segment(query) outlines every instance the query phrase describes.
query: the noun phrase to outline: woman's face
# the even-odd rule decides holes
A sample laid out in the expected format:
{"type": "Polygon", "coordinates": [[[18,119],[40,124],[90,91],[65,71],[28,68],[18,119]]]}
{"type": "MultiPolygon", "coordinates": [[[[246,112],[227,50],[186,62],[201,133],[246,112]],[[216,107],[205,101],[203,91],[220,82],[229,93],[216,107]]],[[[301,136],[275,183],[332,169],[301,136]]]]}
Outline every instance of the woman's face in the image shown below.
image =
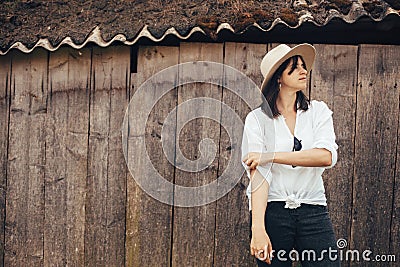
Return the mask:
{"type": "Polygon", "coordinates": [[[304,63],[300,57],[298,57],[296,67],[295,65],[293,69],[293,65],[295,60],[292,59],[286,68],[283,72],[281,78],[280,77],[279,81],[281,84],[281,90],[289,90],[297,92],[297,91],[301,90],[305,90],[307,87],[307,71],[304,63]]]}

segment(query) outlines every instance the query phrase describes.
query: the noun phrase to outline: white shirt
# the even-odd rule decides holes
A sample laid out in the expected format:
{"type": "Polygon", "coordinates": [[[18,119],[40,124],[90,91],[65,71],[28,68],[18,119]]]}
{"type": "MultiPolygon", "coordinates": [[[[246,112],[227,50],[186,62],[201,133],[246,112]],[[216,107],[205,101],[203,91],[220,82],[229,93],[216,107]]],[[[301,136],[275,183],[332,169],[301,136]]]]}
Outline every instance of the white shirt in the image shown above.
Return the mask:
{"type": "MultiPolygon", "coordinates": [[[[270,118],[262,111],[260,107],[250,112],[247,116],[245,121],[242,144],[242,159],[248,152],[289,152],[293,150],[294,142],[294,136],[301,141],[302,146],[302,150],[317,148],[324,148],[330,151],[332,156],[332,164],[327,167],[302,167],[298,166],[294,168],[290,165],[271,163],[264,166],[258,166],[257,169],[270,185],[268,197],[268,202],[275,201],[286,201],[286,208],[298,208],[302,203],[311,204],[326,205],[326,200],[325,191],[322,178],[322,174],[325,169],[333,167],[337,161],[337,151],[338,146],[335,142],[335,136],[332,117],[332,112],[324,102],[312,100],[307,111],[298,110],[296,114],[296,120],[293,137],[285,121],[285,118],[281,115],[276,118],[270,118]]],[[[251,211],[251,182],[246,191],[249,201],[249,208],[251,211]]],[[[250,174],[249,168],[243,163],[249,178],[250,174]]]]}

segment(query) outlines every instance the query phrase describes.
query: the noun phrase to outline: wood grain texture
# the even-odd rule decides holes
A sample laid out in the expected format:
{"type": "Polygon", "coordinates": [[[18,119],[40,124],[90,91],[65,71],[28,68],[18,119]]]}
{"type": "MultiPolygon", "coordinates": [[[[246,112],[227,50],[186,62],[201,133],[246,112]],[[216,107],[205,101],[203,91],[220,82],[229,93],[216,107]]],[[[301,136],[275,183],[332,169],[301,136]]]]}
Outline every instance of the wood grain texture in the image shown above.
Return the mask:
{"type": "Polygon", "coordinates": [[[43,266],[44,197],[45,135],[43,131],[47,106],[47,82],[48,52],[39,48],[34,54],[27,55],[17,52],[13,53],[12,58],[11,96],[8,163],[7,180],[6,215],[5,255],[4,266],[43,266]]]}
{"type": "MultiPolygon", "coordinates": [[[[172,217],[172,207],[151,197],[135,182],[134,177],[128,177],[128,190],[126,242],[126,266],[170,266],[172,217]]],[[[133,116],[148,116],[145,129],[139,128],[135,125],[129,125],[130,133],[128,144],[128,157],[129,165],[136,169],[138,175],[143,175],[149,182],[156,181],[155,174],[150,171],[150,163],[166,181],[173,182],[174,174],[174,168],[164,156],[160,137],[162,126],[166,117],[176,105],[176,88],[163,96],[159,95],[163,88],[174,88],[178,76],[177,72],[166,78],[170,81],[160,80],[154,81],[154,87],[147,88],[148,92],[143,100],[155,104],[150,114],[145,114],[144,105],[137,103],[130,105],[129,113],[133,116]],[[140,156],[138,151],[146,151],[150,158],[150,162],[145,161],[145,157],[140,156]],[[139,141],[144,139],[146,147],[139,141]]],[[[132,75],[133,94],[137,92],[142,84],[148,79],[165,68],[178,64],[179,52],[179,47],[168,47],[156,46],[154,47],[140,47],[138,53],[138,66],[137,73],[132,75]]],[[[173,194],[166,192],[166,197],[172,201],[173,194]]],[[[167,138],[172,141],[173,147],[175,142],[175,135],[167,138]]],[[[158,188],[159,192],[163,192],[163,188],[158,188]]]]}
{"type": "Polygon", "coordinates": [[[336,138],[336,142],[339,146],[338,153],[338,160],[335,167],[324,172],[323,176],[330,215],[334,228],[337,239],[342,238],[349,240],[350,236],[352,201],[352,188],[354,161],[355,116],[356,108],[356,99],[357,65],[356,67],[358,47],[354,46],[328,45],[315,45],[317,53],[312,75],[311,99],[324,101],[333,112],[333,116],[336,138]]]}
{"type": "MultiPolygon", "coordinates": [[[[139,48],[137,73],[130,73],[130,47],[120,46],[87,48],[80,50],[63,47],[52,53],[39,48],[26,55],[15,50],[0,58],[0,220],[0,266],[254,266],[254,259],[249,253],[248,203],[244,193],[249,179],[244,175],[238,184],[224,197],[207,205],[191,208],[173,207],[154,199],[141,189],[127,169],[122,150],[121,125],[129,99],[146,80],[162,69],[185,61],[204,60],[224,63],[238,69],[260,85],[262,79],[259,64],[266,50],[278,44],[204,43],[182,43],[180,47],[145,46],[139,48]]],[[[338,238],[346,238],[349,242],[348,249],[371,250],[374,254],[396,254],[397,263],[343,262],[341,266],[398,266],[400,238],[400,196],[399,185],[400,147],[399,72],[400,52],[398,46],[364,45],[358,47],[346,45],[316,45],[317,57],[311,76],[309,94],[311,98],[325,101],[333,111],[339,157],[337,165],[323,174],[330,214],[338,238]]],[[[232,119],[219,109],[213,111],[222,115],[220,121],[197,119],[186,123],[179,135],[168,136],[165,141],[174,148],[180,148],[187,158],[193,160],[200,157],[198,146],[203,138],[211,138],[217,146],[216,158],[207,169],[196,173],[183,172],[178,161],[176,169],[165,157],[160,135],[169,115],[175,128],[188,117],[202,113],[196,105],[185,115],[179,106],[176,113],[172,110],[187,100],[206,96],[227,103],[243,120],[249,110],[240,98],[224,88],[209,84],[193,83],[176,88],[179,79],[190,78],[191,73],[181,69],[165,81],[156,81],[142,100],[130,108],[129,115],[144,116],[144,105],[154,99],[163,87],[174,88],[158,100],[147,119],[147,127],[139,128],[129,124],[128,160],[150,181],[156,177],[148,168],[152,164],[163,178],[178,185],[197,186],[215,181],[224,170],[235,151],[236,145],[229,142],[227,130],[222,125],[232,119]],[[138,153],[139,149],[147,150],[151,163],[138,153]],[[139,139],[146,140],[142,148],[135,145],[139,139]]],[[[164,188],[156,188],[172,202],[178,197],[164,188]]],[[[209,74],[227,80],[222,68],[209,74]]],[[[192,199],[203,198],[207,192],[198,192],[192,199]]]]}
{"type": "MultiPolygon", "coordinates": [[[[397,135],[396,160],[394,174],[393,198],[392,207],[391,227],[390,232],[390,249],[389,251],[391,255],[395,255],[396,261],[390,263],[390,266],[394,267],[398,265],[398,262],[400,258],[400,138],[399,140],[400,132],[400,103],[399,105],[398,116],[397,135]]],[[[399,98],[400,100],[400,90],[399,81],[398,77],[395,81],[393,89],[398,91],[399,98]]]]}
{"type": "MultiPolygon", "coordinates": [[[[213,261],[214,245],[215,217],[216,206],[215,202],[206,205],[185,208],[181,207],[174,207],[174,219],[172,263],[173,266],[212,266],[213,261]]],[[[182,186],[193,187],[197,187],[208,184],[217,178],[219,152],[220,128],[219,123],[208,119],[202,118],[195,119],[191,121],[186,121],[186,118],[193,118],[197,115],[202,115],[204,110],[194,106],[185,114],[181,113],[179,107],[177,117],[177,126],[184,125],[181,132],[177,132],[177,144],[186,158],[190,160],[195,160],[201,157],[199,150],[199,142],[205,138],[211,138],[216,146],[216,154],[212,163],[205,169],[201,171],[189,172],[184,171],[177,167],[175,177],[175,184],[182,186]]],[[[189,43],[191,44],[182,43],[180,49],[180,63],[194,61],[210,61],[223,63],[223,48],[222,44],[189,43]]],[[[186,101],[200,97],[205,97],[212,98],[218,101],[222,101],[222,87],[205,83],[189,83],[178,88],[178,105],[186,101]]],[[[179,73],[179,80],[189,80],[196,74],[187,68],[182,68],[179,73]]],[[[222,84],[223,69],[221,64],[220,68],[211,69],[205,74],[220,78],[219,84],[222,84]]],[[[202,191],[198,190],[190,198],[203,199],[210,193],[206,190],[202,191]]],[[[215,111],[216,114],[220,114],[220,109],[215,111]]],[[[176,166],[180,166],[179,161],[176,166]]],[[[175,195],[174,199],[179,196],[175,195]]]]}
{"type": "MultiPolygon", "coordinates": [[[[389,253],[390,230],[393,202],[393,192],[395,172],[396,147],[398,128],[399,92],[397,82],[400,78],[399,73],[400,51],[398,46],[361,45],[359,55],[356,126],[355,149],[355,173],[353,187],[353,222],[351,232],[351,248],[361,250],[368,249],[372,251],[373,255],[389,253]]],[[[367,262],[353,262],[350,266],[386,266],[387,263],[367,262]]]]}
{"type": "Polygon", "coordinates": [[[49,83],[51,87],[51,94],[46,126],[46,167],[45,210],[45,266],[56,266],[67,265],[80,266],[84,265],[85,207],[87,171],[88,145],[89,104],[91,53],[91,49],[74,50],[69,48],[61,48],[55,52],[50,54],[49,65],[49,83]]]}
{"type": "MultiPolygon", "coordinates": [[[[249,250],[250,238],[249,240],[250,231],[248,201],[246,194],[246,188],[249,183],[247,175],[244,174],[238,184],[226,195],[217,201],[214,266],[255,266],[256,264],[249,250]]],[[[259,64],[267,50],[267,46],[262,44],[229,43],[225,43],[224,64],[233,67],[254,81],[259,87],[262,82],[262,76],[260,71],[259,64]]],[[[243,129],[242,125],[235,125],[232,117],[222,110],[221,125],[227,125],[227,128],[221,126],[221,130],[220,151],[218,175],[221,175],[228,166],[229,161],[234,161],[234,164],[240,164],[241,158],[240,143],[231,143],[230,138],[239,140],[241,142],[243,129]]],[[[250,107],[240,97],[227,88],[223,88],[223,103],[229,105],[242,120],[243,124],[246,116],[250,111],[250,107]]],[[[224,72],[224,79],[234,79],[234,84],[241,88],[230,88],[233,90],[243,92],[246,90],[245,84],[242,80],[244,76],[238,75],[234,77],[228,77],[224,72]]],[[[246,89],[250,92],[250,87],[246,89]]]]}
{"type": "Polygon", "coordinates": [[[0,57],[0,222],[2,226],[0,229],[0,265],[4,266],[4,244],[5,232],[6,198],[7,181],[7,177],[8,139],[10,98],[11,70],[11,55],[10,55],[0,57]]]}
{"type": "Polygon", "coordinates": [[[124,243],[125,231],[126,175],[127,170],[124,157],[122,152],[121,133],[120,129],[129,97],[127,93],[127,78],[130,74],[130,47],[115,46],[108,49],[98,48],[93,48],[92,65],[92,87],[90,97],[90,114],[88,168],[86,208],[85,237],[85,261],[88,266],[123,266],[125,262],[125,252],[124,243]]]}
{"type": "MultiPolygon", "coordinates": [[[[400,258],[400,142],[399,138],[400,134],[400,108],[399,106],[398,115],[397,138],[396,156],[396,160],[394,177],[393,200],[393,205],[391,221],[390,238],[390,254],[395,255],[397,261],[389,263],[391,267],[396,267],[400,258]]],[[[399,95],[400,99],[400,90],[399,81],[397,80],[394,87],[398,89],[399,95]]]]}

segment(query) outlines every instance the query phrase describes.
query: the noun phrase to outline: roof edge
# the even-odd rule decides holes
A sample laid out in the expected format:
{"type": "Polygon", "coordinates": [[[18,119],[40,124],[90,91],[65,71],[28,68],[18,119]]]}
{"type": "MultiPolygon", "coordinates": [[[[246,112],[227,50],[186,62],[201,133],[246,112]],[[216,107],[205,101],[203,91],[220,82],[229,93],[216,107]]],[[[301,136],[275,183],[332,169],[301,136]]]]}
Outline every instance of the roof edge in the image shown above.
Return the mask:
{"type": "MultiPolygon", "coordinates": [[[[160,38],[155,37],[148,29],[148,25],[145,25],[136,37],[132,40],[128,40],[124,34],[117,34],[110,41],[105,41],[102,36],[101,29],[97,26],[93,29],[83,43],[77,44],[69,37],[65,37],[58,45],[54,46],[51,43],[47,38],[38,40],[32,48],[28,48],[22,42],[16,42],[10,46],[7,50],[3,51],[0,50],[0,56],[5,55],[12,50],[15,49],[19,50],[24,53],[30,53],[37,48],[43,48],[52,52],[58,50],[62,45],[67,45],[75,49],[81,49],[91,42],[101,47],[107,47],[117,41],[129,46],[136,44],[141,38],[146,37],[154,42],[160,42],[170,35],[174,36],[181,40],[187,40],[195,33],[200,33],[206,36],[208,35],[203,29],[198,26],[193,27],[187,35],[182,35],[173,27],[166,30],[160,38]]],[[[280,24],[292,29],[295,29],[299,27],[305,22],[310,22],[317,26],[324,26],[334,19],[339,19],[349,24],[353,23],[365,16],[376,22],[382,21],[389,15],[393,14],[400,17],[399,11],[389,8],[387,10],[384,16],[378,18],[374,18],[361,7],[353,6],[348,15],[344,16],[335,10],[331,10],[329,15],[323,24],[318,24],[314,19],[310,12],[303,14],[299,19],[297,25],[291,26],[280,18],[276,18],[269,27],[265,29],[257,23],[249,25],[243,30],[239,32],[235,32],[234,28],[228,23],[221,23],[216,30],[217,35],[224,29],[236,34],[243,34],[250,28],[254,27],[264,32],[268,32],[280,24]]]]}

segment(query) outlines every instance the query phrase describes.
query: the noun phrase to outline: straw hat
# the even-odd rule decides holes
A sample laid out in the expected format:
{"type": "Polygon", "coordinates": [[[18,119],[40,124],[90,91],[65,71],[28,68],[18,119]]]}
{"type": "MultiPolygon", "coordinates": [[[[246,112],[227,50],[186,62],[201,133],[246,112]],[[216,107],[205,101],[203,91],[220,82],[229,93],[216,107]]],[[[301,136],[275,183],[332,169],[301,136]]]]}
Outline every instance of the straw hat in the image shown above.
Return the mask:
{"type": "Polygon", "coordinates": [[[315,57],[315,49],[311,44],[304,43],[291,48],[288,45],[282,44],[276,47],[271,50],[266,54],[261,62],[260,68],[264,79],[261,88],[262,92],[275,72],[284,61],[293,56],[298,55],[302,56],[308,71],[311,70],[315,57]]]}

